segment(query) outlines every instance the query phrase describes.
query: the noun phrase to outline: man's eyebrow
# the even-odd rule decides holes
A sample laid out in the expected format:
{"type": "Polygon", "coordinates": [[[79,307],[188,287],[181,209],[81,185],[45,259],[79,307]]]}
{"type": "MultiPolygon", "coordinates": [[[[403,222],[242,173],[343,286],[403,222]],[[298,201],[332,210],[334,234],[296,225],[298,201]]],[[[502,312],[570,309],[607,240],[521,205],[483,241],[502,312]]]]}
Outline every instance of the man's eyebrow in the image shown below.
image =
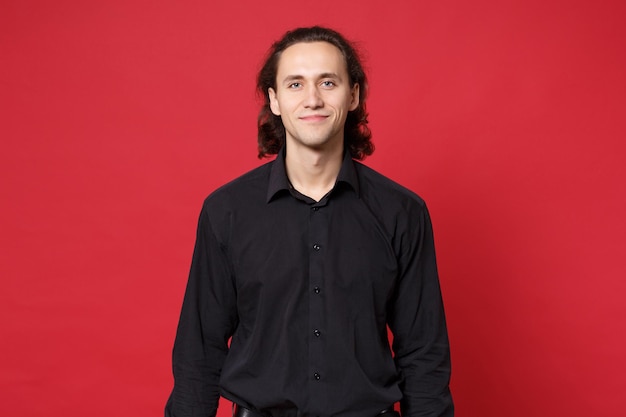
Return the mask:
{"type": "Polygon", "coordinates": [[[326,73],[323,73],[319,75],[319,78],[328,78],[341,79],[341,78],[338,74],[330,72],[326,73]]]}
{"type": "Polygon", "coordinates": [[[289,75],[284,78],[282,82],[284,83],[293,81],[302,80],[304,77],[300,75],[289,75]]]}
{"type": "MultiPolygon", "coordinates": [[[[327,73],[322,73],[317,75],[315,78],[318,79],[330,78],[333,79],[341,80],[341,78],[337,73],[329,72],[325,72],[327,73]]],[[[284,78],[282,82],[285,83],[295,81],[303,80],[305,77],[301,75],[295,74],[293,75],[289,75],[284,78]]]]}

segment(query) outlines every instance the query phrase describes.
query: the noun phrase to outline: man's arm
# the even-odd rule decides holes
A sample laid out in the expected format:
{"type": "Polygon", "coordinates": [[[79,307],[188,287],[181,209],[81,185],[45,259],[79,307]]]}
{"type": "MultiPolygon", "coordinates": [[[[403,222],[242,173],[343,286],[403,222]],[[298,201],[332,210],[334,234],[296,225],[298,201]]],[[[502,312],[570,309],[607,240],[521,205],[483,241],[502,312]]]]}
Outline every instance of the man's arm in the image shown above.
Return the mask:
{"type": "Polygon", "coordinates": [[[165,417],[216,416],[219,398],[218,386],[222,366],[228,351],[228,340],[234,331],[237,321],[235,289],[227,259],[215,236],[205,204],[200,216],[193,258],[173,351],[173,359],[174,387],[165,408],[165,417]]]}
{"type": "Polygon", "coordinates": [[[393,346],[396,364],[402,376],[401,389],[403,393],[401,408],[403,417],[416,416],[441,417],[453,417],[454,409],[449,384],[451,367],[448,337],[436,263],[432,226],[426,206],[421,204],[418,213],[412,212],[406,228],[402,233],[402,253],[399,260],[401,269],[395,298],[390,317],[389,325],[394,335],[393,346]]]}

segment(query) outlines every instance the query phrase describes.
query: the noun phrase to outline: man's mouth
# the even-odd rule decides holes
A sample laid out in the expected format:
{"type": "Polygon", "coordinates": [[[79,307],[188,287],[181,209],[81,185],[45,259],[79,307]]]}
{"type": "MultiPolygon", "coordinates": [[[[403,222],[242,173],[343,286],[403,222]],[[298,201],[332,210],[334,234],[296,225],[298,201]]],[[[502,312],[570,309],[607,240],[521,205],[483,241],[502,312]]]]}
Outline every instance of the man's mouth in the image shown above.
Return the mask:
{"type": "Polygon", "coordinates": [[[324,115],[315,114],[313,115],[300,116],[299,119],[306,122],[317,122],[326,120],[328,116],[324,115]]]}

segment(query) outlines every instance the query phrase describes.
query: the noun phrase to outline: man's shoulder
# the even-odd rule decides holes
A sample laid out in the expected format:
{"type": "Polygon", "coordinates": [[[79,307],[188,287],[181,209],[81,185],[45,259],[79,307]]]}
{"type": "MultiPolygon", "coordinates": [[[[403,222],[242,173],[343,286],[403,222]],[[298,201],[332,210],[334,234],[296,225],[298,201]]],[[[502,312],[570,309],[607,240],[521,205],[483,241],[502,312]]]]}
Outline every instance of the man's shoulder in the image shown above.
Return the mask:
{"type": "Polygon", "coordinates": [[[239,176],[216,189],[207,196],[204,203],[207,206],[223,205],[228,202],[233,203],[239,202],[245,204],[246,201],[252,201],[266,195],[272,161],[270,161],[239,176]]]}
{"type": "Polygon", "coordinates": [[[424,208],[426,205],[424,200],[415,192],[395,181],[375,170],[359,162],[355,161],[355,166],[359,175],[359,180],[361,191],[363,198],[373,200],[384,201],[388,204],[397,204],[404,207],[411,206],[418,208],[424,208]]]}

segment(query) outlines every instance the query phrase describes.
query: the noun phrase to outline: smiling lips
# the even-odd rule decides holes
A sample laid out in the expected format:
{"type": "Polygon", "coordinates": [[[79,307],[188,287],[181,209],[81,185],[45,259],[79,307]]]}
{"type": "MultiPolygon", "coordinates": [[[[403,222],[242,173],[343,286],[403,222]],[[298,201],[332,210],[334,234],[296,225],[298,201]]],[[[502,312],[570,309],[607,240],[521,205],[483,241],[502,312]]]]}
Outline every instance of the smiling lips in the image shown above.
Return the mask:
{"type": "Polygon", "coordinates": [[[313,114],[315,115],[300,116],[299,119],[306,122],[318,122],[326,120],[327,117],[329,117],[325,115],[313,114]]]}

